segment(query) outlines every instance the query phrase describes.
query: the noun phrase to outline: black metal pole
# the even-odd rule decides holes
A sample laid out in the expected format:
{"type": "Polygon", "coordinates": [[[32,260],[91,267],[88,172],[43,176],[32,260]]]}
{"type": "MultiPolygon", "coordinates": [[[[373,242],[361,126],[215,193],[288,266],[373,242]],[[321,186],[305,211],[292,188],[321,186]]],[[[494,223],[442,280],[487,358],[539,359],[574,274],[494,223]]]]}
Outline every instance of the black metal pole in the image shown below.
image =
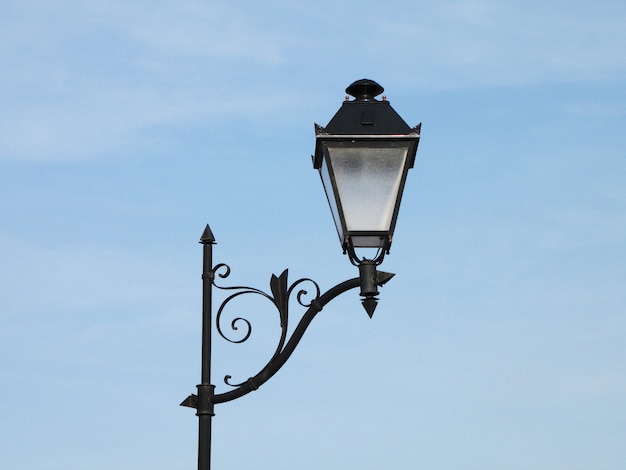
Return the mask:
{"type": "Polygon", "coordinates": [[[202,310],[202,349],[201,382],[197,387],[198,393],[196,409],[199,420],[198,465],[198,470],[210,470],[211,463],[211,427],[214,410],[213,396],[215,387],[211,383],[211,342],[212,320],[212,287],[214,276],[212,261],[212,246],[216,242],[209,226],[207,225],[200,240],[203,245],[203,266],[202,281],[203,287],[202,310]]]}

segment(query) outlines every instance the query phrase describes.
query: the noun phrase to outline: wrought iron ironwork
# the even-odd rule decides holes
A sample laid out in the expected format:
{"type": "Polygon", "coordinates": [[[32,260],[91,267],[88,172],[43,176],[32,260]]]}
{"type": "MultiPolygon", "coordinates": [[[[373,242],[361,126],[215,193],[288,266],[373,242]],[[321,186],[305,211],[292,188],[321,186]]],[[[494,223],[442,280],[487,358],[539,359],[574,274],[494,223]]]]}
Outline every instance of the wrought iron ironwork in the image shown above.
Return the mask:
{"type": "MultiPolygon", "coordinates": [[[[281,332],[278,343],[272,356],[262,370],[271,369],[273,363],[283,353],[287,339],[289,324],[289,307],[292,294],[297,290],[296,301],[302,307],[320,311],[321,307],[315,305],[320,295],[319,285],[311,279],[307,278],[300,279],[288,286],[288,270],[284,270],[280,276],[272,275],[270,281],[270,294],[256,288],[245,286],[222,286],[216,283],[217,278],[227,278],[230,274],[230,267],[225,264],[218,264],[214,269],[213,286],[219,289],[232,292],[221,304],[217,310],[215,322],[218,333],[224,340],[236,344],[244,343],[249,339],[252,333],[252,323],[247,319],[239,316],[226,323],[224,319],[224,313],[231,302],[240,297],[249,294],[260,296],[270,301],[276,308],[279,316],[281,332]],[[225,329],[229,323],[229,330],[239,332],[241,324],[246,329],[240,334],[241,338],[237,339],[226,333],[225,329]],[[300,286],[306,283],[310,284],[313,289],[312,299],[307,303],[305,299],[309,292],[300,286]],[[218,273],[224,268],[225,273],[218,273]]],[[[232,376],[227,374],[224,378],[224,383],[232,387],[241,387],[245,382],[235,384],[231,383],[232,376]]]]}
{"type": "Polygon", "coordinates": [[[223,263],[212,266],[212,245],[216,242],[208,224],[200,240],[203,245],[203,290],[202,383],[197,386],[198,392],[187,397],[180,405],[195,408],[199,419],[199,469],[210,469],[210,461],[211,419],[214,414],[214,405],[234,400],[256,390],[278,372],[292,354],[314,318],[328,303],[346,291],[360,287],[363,305],[371,318],[377,303],[378,288],[390,280],[394,274],[376,271],[377,261],[362,260],[359,264],[359,276],[340,283],[323,293],[317,282],[309,278],[301,278],[289,285],[288,278],[288,270],[284,270],[279,276],[271,275],[269,293],[253,287],[243,286],[222,286],[217,280],[229,277],[231,270],[229,266],[223,263]],[[216,311],[214,327],[222,339],[237,345],[246,342],[252,334],[252,322],[241,316],[237,316],[228,323],[224,324],[224,314],[233,300],[245,295],[258,295],[270,301],[277,310],[280,321],[281,334],[277,345],[270,359],[255,375],[240,383],[231,383],[232,375],[224,376],[224,383],[233,389],[220,393],[215,393],[215,387],[211,382],[211,332],[213,325],[211,307],[213,287],[228,293],[216,311]],[[293,330],[289,335],[290,303],[294,294],[297,305],[306,309],[293,330]],[[233,331],[242,333],[235,339],[225,332],[225,327],[233,331]]]}

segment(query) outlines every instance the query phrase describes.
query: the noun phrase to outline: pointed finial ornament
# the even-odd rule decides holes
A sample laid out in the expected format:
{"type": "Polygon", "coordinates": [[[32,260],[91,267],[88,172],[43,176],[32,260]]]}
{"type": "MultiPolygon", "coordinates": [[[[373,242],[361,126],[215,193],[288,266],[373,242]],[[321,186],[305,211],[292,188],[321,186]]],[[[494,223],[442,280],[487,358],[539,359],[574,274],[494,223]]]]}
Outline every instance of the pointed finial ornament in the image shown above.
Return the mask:
{"type": "Polygon", "coordinates": [[[179,406],[183,406],[197,409],[197,399],[198,399],[197,395],[193,394],[187,397],[183,402],[181,402],[179,406]]]}
{"type": "Polygon", "coordinates": [[[376,283],[378,286],[382,286],[388,282],[389,280],[395,276],[395,274],[381,271],[377,271],[376,276],[376,283]]]}
{"type": "Polygon", "coordinates": [[[203,244],[215,244],[215,239],[213,234],[208,224],[207,224],[203,233],[200,239],[200,243],[203,244]]]}
{"type": "Polygon", "coordinates": [[[378,301],[376,298],[372,297],[368,297],[362,300],[362,304],[368,315],[370,319],[373,317],[373,314],[377,306],[378,301]]]}

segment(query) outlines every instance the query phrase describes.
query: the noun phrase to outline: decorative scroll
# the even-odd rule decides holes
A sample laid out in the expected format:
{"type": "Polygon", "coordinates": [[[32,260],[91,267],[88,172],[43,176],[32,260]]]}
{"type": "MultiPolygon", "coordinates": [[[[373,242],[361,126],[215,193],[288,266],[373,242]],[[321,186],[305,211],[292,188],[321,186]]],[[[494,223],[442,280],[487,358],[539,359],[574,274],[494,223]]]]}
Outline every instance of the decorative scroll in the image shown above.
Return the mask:
{"type": "MultiPolygon", "coordinates": [[[[216,314],[216,325],[219,335],[228,342],[239,344],[246,342],[252,334],[252,324],[248,319],[238,316],[229,322],[225,321],[224,314],[231,301],[247,294],[258,295],[270,301],[277,309],[280,321],[281,335],[275,350],[272,356],[262,371],[271,367],[284,352],[287,339],[289,321],[289,305],[292,294],[296,292],[296,300],[299,305],[309,310],[316,305],[321,293],[319,286],[316,282],[308,278],[299,279],[289,286],[287,278],[288,270],[283,271],[280,276],[272,275],[270,282],[270,294],[256,288],[244,286],[221,286],[216,282],[216,278],[225,279],[230,275],[230,267],[225,264],[217,264],[213,270],[213,285],[219,289],[232,292],[220,305],[216,314]],[[303,283],[312,286],[312,295],[304,288],[303,283]],[[236,335],[231,334],[236,331],[236,335]],[[308,298],[312,299],[307,302],[308,298]]],[[[242,387],[244,384],[251,388],[257,388],[251,379],[240,383],[231,383],[232,376],[226,375],[223,382],[232,387],[242,387]]],[[[313,309],[319,311],[321,306],[313,309]]]]}

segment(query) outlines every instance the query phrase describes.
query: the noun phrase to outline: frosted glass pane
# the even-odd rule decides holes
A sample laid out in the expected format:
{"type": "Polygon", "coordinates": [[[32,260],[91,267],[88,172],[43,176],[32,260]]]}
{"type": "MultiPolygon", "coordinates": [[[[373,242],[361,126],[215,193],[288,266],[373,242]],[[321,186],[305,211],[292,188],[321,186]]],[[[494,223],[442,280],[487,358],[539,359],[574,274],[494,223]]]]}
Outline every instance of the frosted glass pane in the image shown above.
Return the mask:
{"type": "Polygon", "coordinates": [[[336,227],[339,236],[342,243],[344,235],[339,214],[336,200],[334,194],[328,167],[325,159],[323,159],[322,164],[319,170],[323,185],[329,204],[336,227]]]}
{"type": "Polygon", "coordinates": [[[400,145],[390,148],[371,148],[371,144],[367,147],[361,147],[347,144],[334,146],[329,145],[328,150],[334,176],[338,190],[348,231],[389,231],[391,223],[407,157],[408,145],[400,145]]]}

